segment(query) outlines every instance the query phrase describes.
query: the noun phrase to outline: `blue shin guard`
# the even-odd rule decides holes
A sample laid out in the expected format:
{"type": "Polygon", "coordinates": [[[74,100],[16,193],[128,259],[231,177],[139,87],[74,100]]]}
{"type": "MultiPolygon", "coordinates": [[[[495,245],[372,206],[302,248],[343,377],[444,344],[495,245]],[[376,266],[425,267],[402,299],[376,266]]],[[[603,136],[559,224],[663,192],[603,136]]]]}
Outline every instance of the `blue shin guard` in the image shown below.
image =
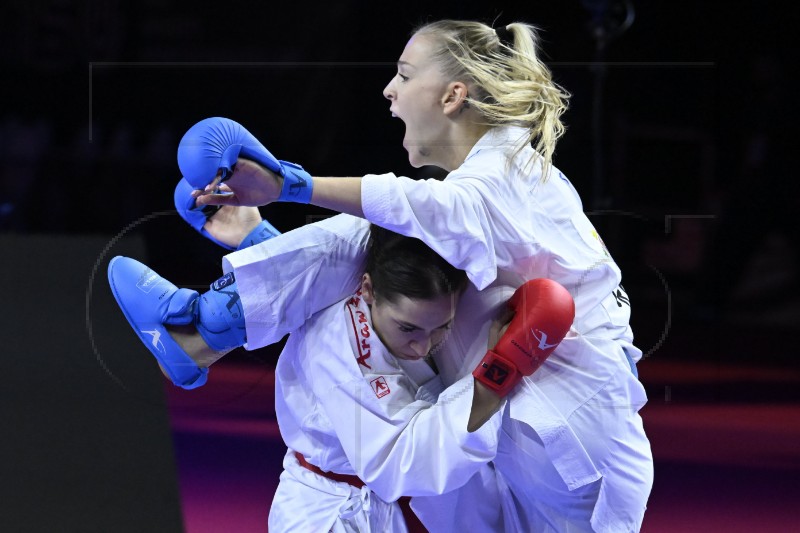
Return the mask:
{"type": "Polygon", "coordinates": [[[233,273],[228,273],[210,285],[210,290],[200,295],[197,308],[197,317],[196,324],[198,331],[209,346],[216,351],[228,350],[244,345],[246,341],[246,334],[244,316],[241,301],[237,289],[233,273]]]}
{"type": "Polygon", "coordinates": [[[191,389],[204,385],[207,379],[208,369],[199,367],[174,340],[166,329],[165,325],[189,325],[195,322],[194,305],[198,297],[198,292],[187,289],[180,289],[141,263],[131,258],[118,256],[112,259],[108,268],[108,277],[111,290],[125,317],[142,342],[155,357],[166,374],[174,384],[185,389],[191,389]]]}

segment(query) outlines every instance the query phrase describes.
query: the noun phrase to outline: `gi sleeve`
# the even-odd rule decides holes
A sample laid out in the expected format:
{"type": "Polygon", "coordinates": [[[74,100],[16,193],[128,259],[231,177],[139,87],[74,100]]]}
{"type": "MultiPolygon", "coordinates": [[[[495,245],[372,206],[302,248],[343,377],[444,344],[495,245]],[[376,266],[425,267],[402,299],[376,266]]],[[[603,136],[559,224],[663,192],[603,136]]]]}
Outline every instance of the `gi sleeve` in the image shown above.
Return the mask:
{"type": "Polygon", "coordinates": [[[354,292],[363,273],[366,248],[369,235],[369,223],[363,219],[343,214],[297,228],[259,244],[227,255],[223,259],[223,272],[234,272],[243,306],[247,337],[246,349],[253,350],[279,341],[287,334],[297,329],[313,314],[333,304],[354,292]]]}
{"type": "Polygon", "coordinates": [[[365,217],[377,225],[404,235],[420,239],[455,267],[465,270],[473,283],[480,291],[497,278],[497,262],[489,201],[494,201],[492,191],[484,180],[462,177],[457,180],[438,181],[433,179],[421,181],[389,174],[364,176],[362,183],[362,205],[365,217]]]}
{"type": "Polygon", "coordinates": [[[393,501],[402,496],[426,496],[442,494],[461,487],[484,465],[493,459],[496,453],[502,413],[497,413],[478,430],[470,434],[466,430],[472,403],[474,378],[470,375],[453,384],[442,393],[435,404],[416,399],[404,385],[407,379],[404,375],[367,375],[362,379],[340,384],[319,397],[355,473],[377,494],[386,501],[393,501]]]}

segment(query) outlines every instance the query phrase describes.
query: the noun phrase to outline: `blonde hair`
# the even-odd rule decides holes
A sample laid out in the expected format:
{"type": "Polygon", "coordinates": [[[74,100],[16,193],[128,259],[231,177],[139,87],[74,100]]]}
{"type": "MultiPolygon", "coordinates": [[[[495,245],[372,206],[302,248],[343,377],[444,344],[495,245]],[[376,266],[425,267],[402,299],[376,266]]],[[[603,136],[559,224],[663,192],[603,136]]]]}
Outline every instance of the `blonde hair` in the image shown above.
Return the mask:
{"type": "MultiPolygon", "coordinates": [[[[513,38],[504,43],[494,28],[480,22],[447,20],[441,20],[423,25],[414,31],[414,35],[423,35],[431,38],[434,47],[433,58],[440,66],[442,74],[447,78],[466,82],[469,88],[467,103],[479,112],[488,126],[511,125],[526,127],[529,132],[527,140],[519,146],[515,155],[527,144],[531,144],[542,161],[543,179],[547,178],[552,163],[557,141],[564,133],[565,127],[560,118],[567,108],[570,95],[553,81],[551,71],[539,58],[538,36],[536,27],[523,23],[513,23],[498,31],[513,38]]],[[[537,154],[528,162],[533,163],[537,154]]]]}

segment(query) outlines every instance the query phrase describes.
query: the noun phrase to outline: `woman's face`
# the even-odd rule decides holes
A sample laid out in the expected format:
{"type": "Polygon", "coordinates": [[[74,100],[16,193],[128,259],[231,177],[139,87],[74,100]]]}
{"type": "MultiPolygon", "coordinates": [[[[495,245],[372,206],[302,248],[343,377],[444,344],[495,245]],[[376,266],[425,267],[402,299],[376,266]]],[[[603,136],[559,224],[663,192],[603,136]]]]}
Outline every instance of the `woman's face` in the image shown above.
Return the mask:
{"type": "Polygon", "coordinates": [[[448,121],[443,110],[448,85],[430,56],[432,46],[429,36],[413,36],[407,44],[397,64],[397,73],[385,88],[383,94],[391,103],[390,110],[392,115],[401,119],[406,127],[403,145],[408,152],[410,164],[416,168],[425,165],[443,166],[443,155],[446,151],[448,121]]]}
{"type": "Polygon", "coordinates": [[[453,321],[458,298],[457,294],[444,295],[429,299],[413,299],[400,295],[396,296],[396,302],[391,302],[379,296],[376,298],[368,273],[362,280],[362,293],[364,300],[371,308],[372,327],[391,354],[400,359],[409,360],[420,360],[433,353],[438,346],[445,340],[453,321]]]}

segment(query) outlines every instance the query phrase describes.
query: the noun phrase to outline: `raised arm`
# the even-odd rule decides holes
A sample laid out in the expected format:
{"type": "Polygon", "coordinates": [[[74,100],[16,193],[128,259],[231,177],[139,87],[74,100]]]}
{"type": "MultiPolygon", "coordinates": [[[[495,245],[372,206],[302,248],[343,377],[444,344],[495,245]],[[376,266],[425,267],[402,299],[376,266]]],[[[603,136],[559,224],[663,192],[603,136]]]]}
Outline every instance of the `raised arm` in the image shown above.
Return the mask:
{"type": "MultiPolygon", "coordinates": [[[[259,206],[278,201],[284,182],[284,178],[258,163],[245,159],[239,159],[230,177],[224,182],[220,181],[220,174],[204,191],[195,193],[197,205],[242,205],[259,206]]],[[[361,177],[314,177],[310,203],[317,206],[364,218],[361,200],[361,177]]]]}
{"type": "Polygon", "coordinates": [[[212,117],[198,122],[185,133],[178,146],[178,163],[184,178],[196,190],[196,205],[224,205],[259,206],[278,201],[308,203],[364,218],[361,206],[361,178],[313,178],[299,165],[275,158],[250,132],[237,122],[223,117],[212,117]]]}
{"type": "Polygon", "coordinates": [[[259,206],[278,201],[308,203],[367,219],[385,228],[407,236],[419,238],[453,265],[466,271],[474,284],[482,289],[496,277],[496,255],[492,225],[484,198],[487,193],[474,187],[483,183],[480,179],[466,180],[459,186],[428,179],[425,183],[392,175],[342,178],[314,178],[299,165],[277,159],[241,125],[229,119],[215,117],[199,122],[184,135],[179,147],[178,162],[185,179],[197,189],[195,196],[197,205],[240,205],[259,206]],[[369,180],[369,186],[365,188],[365,180],[369,180]]]}

